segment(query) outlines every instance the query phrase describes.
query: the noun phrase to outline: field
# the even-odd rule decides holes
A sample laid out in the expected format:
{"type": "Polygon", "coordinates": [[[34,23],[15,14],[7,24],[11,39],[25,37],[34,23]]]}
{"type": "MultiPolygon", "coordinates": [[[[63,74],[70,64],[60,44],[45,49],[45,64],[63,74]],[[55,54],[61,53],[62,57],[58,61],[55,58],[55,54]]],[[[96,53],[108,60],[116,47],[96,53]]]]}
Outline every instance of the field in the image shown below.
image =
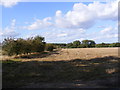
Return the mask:
{"type": "Polygon", "coordinates": [[[77,48],[75,49],[63,49],[55,50],[52,52],[44,52],[40,54],[36,53],[34,53],[30,55],[25,55],[17,57],[5,57],[3,56],[2,66],[3,66],[2,70],[3,74],[3,88],[17,87],[20,88],[94,88],[99,87],[97,88],[104,87],[119,87],[118,83],[120,83],[119,80],[120,80],[119,73],[120,73],[119,69],[120,59],[118,51],[118,48],[77,48]]]}

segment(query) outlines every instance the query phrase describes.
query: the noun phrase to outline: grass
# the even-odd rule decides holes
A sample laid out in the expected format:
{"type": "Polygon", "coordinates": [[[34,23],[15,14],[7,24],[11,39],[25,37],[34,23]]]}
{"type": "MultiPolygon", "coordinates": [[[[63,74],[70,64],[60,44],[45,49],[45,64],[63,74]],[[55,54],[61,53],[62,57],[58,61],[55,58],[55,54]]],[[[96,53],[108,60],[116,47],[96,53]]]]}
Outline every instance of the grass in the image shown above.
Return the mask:
{"type": "Polygon", "coordinates": [[[31,83],[35,83],[33,84],[40,83],[76,83],[76,81],[90,82],[95,80],[95,83],[101,86],[110,87],[119,87],[119,85],[114,83],[118,83],[117,79],[120,78],[119,76],[120,70],[119,71],[120,57],[114,55],[116,51],[114,49],[112,50],[107,49],[108,51],[104,50],[106,49],[100,49],[96,51],[98,52],[94,51],[97,49],[92,48],[94,49],[68,49],[70,50],[63,49],[62,51],[52,52],[45,52],[39,55],[40,54],[33,54],[28,56],[34,58],[30,58],[28,62],[27,60],[29,59],[25,58],[15,58],[4,60],[2,62],[2,67],[3,71],[2,75],[3,83],[3,88],[8,88],[13,87],[13,88],[17,87],[22,87],[30,84],[31,83]],[[86,54],[90,56],[88,60],[88,58],[84,59],[83,58],[86,54]],[[97,55],[100,54],[100,57],[90,58],[93,56],[97,55]],[[100,80],[100,82],[96,82],[96,80],[100,80]],[[67,55],[71,55],[69,57],[69,59],[67,55]],[[103,54],[101,53],[104,51],[105,51],[103,54]],[[82,56],[82,58],[80,54],[84,55],[82,56]],[[84,51],[83,52],[83,53],[80,52],[84,51]],[[41,56],[42,54],[42,58],[41,56]]]}
{"type": "Polygon", "coordinates": [[[50,82],[73,82],[77,80],[89,81],[92,80],[101,79],[105,79],[113,76],[114,74],[118,73],[118,67],[116,62],[114,63],[109,60],[112,59],[113,59],[118,61],[120,58],[110,57],[103,57],[105,58],[100,58],[97,61],[97,59],[83,60],[78,59],[69,61],[43,61],[45,62],[40,61],[36,61],[22,62],[18,61],[8,60],[2,62],[3,64],[3,87],[20,87],[28,84],[29,83],[50,82]],[[109,69],[112,68],[116,69],[116,71],[114,71],[111,73],[106,72],[106,69],[109,69]],[[106,61],[103,61],[102,59],[106,59],[106,61]],[[96,65],[95,63],[100,63],[96,65]]]}

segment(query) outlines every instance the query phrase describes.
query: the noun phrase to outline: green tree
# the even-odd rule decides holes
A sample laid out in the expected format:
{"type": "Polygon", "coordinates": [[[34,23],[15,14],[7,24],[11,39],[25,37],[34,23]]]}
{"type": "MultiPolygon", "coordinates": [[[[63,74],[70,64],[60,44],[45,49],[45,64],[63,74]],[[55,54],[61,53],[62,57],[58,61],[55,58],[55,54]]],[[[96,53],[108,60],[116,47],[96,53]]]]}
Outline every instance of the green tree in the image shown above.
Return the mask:
{"type": "Polygon", "coordinates": [[[34,37],[34,38],[32,42],[32,43],[33,50],[31,51],[36,52],[41,52],[45,50],[45,46],[44,37],[38,36],[34,37]]]}
{"type": "Polygon", "coordinates": [[[34,52],[40,52],[44,51],[45,47],[46,42],[45,44],[44,39],[45,38],[38,36],[34,37],[33,39],[33,37],[29,38],[26,40],[25,40],[21,38],[15,40],[14,38],[8,38],[3,41],[3,48],[2,46],[3,49],[9,56],[14,55],[22,54],[26,54],[34,52]]]}
{"type": "Polygon", "coordinates": [[[78,46],[82,43],[78,40],[77,40],[73,42],[73,47],[75,48],[80,47],[78,46]]]}
{"type": "Polygon", "coordinates": [[[3,50],[7,53],[7,55],[11,56],[15,54],[16,50],[15,51],[16,46],[16,42],[15,42],[14,38],[6,38],[5,40],[4,38],[2,49],[3,50]]]}
{"type": "Polygon", "coordinates": [[[85,44],[81,44],[77,47],[80,48],[86,48],[86,45],[85,44]]]}
{"type": "Polygon", "coordinates": [[[69,43],[65,46],[68,48],[72,48],[73,47],[73,43],[69,43]]]}
{"type": "Polygon", "coordinates": [[[95,43],[96,45],[95,41],[91,40],[83,40],[82,43],[86,48],[91,47],[95,47],[95,43]]]}
{"type": "Polygon", "coordinates": [[[95,47],[110,47],[110,44],[104,43],[99,43],[101,44],[96,44],[95,47]]]}
{"type": "Polygon", "coordinates": [[[46,50],[49,51],[53,51],[54,47],[54,45],[52,44],[46,44],[46,50]]]}
{"type": "Polygon", "coordinates": [[[110,47],[120,47],[120,43],[118,41],[117,43],[113,43],[108,46],[110,47]]]}
{"type": "Polygon", "coordinates": [[[95,43],[96,45],[95,41],[91,40],[89,40],[89,43],[90,47],[95,47],[95,43]]]}

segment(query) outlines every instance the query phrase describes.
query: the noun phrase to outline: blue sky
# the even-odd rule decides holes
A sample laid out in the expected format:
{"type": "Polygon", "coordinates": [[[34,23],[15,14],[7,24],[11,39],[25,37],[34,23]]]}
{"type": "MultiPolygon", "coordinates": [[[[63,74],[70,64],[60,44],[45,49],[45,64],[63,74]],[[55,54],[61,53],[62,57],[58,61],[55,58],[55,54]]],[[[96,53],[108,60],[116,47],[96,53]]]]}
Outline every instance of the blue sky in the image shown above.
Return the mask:
{"type": "Polygon", "coordinates": [[[75,40],[79,40],[81,41],[85,39],[91,39],[96,41],[96,43],[100,43],[105,42],[107,43],[118,42],[118,36],[117,21],[118,23],[117,16],[118,9],[117,5],[117,1],[113,1],[115,2],[100,3],[102,2],[90,2],[92,3],[86,2],[82,3],[74,2],[20,2],[12,4],[10,3],[5,4],[5,2],[2,6],[2,27],[0,27],[1,31],[0,30],[0,34],[4,39],[5,37],[26,38],[38,35],[45,37],[45,41],[51,43],[67,43],[71,42],[75,40]]]}

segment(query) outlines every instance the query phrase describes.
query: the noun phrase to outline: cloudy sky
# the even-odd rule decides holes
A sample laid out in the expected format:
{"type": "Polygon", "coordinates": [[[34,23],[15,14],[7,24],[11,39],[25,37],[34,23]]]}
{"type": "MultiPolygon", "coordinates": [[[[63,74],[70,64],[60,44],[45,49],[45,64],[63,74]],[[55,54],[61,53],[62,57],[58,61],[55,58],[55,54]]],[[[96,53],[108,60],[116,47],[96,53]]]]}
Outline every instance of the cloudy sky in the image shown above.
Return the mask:
{"type": "Polygon", "coordinates": [[[101,2],[97,1],[91,2],[18,2],[18,0],[14,0],[14,2],[3,2],[7,0],[3,0],[2,5],[0,2],[0,7],[2,7],[2,19],[2,27],[0,27],[0,34],[3,38],[8,37],[23,38],[27,38],[33,36],[39,35],[45,37],[45,41],[51,43],[67,43],[71,42],[75,40],[79,40],[81,41],[87,39],[95,40],[96,43],[100,43],[104,42],[108,43],[117,42],[118,40],[118,1],[115,0],[110,2],[101,2]]]}

